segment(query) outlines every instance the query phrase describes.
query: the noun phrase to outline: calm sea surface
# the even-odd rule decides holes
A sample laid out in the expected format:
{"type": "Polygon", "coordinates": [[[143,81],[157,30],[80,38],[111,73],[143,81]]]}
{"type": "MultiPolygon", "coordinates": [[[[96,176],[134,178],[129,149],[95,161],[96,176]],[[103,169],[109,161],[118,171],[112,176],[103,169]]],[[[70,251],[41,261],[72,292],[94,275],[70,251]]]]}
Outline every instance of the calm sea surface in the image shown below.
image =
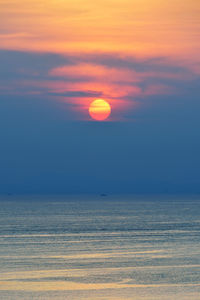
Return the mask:
{"type": "Polygon", "coordinates": [[[12,196],[5,198],[1,197],[0,202],[0,299],[78,299],[131,300],[200,300],[200,202],[197,198],[174,199],[124,197],[52,197],[20,197],[16,198],[12,196]]]}

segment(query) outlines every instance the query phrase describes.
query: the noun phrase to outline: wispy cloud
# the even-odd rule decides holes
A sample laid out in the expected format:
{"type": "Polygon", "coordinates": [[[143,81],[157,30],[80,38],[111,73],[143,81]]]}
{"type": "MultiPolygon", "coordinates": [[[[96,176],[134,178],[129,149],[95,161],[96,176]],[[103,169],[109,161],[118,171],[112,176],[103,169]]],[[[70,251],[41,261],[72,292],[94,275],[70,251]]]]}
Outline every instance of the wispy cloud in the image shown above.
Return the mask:
{"type": "Polygon", "coordinates": [[[148,101],[148,97],[154,95],[175,95],[184,93],[184,84],[199,79],[199,75],[186,65],[181,65],[179,61],[172,61],[168,57],[148,58],[143,59],[136,57],[122,57],[115,54],[75,55],[41,54],[27,53],[7,51],[1,51],[0,59],[1,67],[0,73],[1,83],[0,91],[4,94],[22,94],[39,95],[46,98],[51,97],[58,101],[68,102],[72,106],[80,107],[86,110],[91,100],[95,98],[101,97],[110,101],[115,110],[126,111],[138,107],[144,100],[148,101]]]}

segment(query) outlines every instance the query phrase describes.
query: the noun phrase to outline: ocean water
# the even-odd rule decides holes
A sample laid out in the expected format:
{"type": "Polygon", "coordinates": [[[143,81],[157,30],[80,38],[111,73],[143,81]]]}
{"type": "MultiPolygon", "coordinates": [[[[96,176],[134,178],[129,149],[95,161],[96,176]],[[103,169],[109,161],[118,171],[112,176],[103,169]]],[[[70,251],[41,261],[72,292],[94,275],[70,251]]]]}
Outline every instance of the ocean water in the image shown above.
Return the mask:
{"type": "Polygon", "coordinates": [[[82,197],[38,197],[17,197],[12,196],[5,198],[1,196],[0,203],[0,299],[61,299],[80,300],[84,299],[125,300],[131,299],[138,300],[200,300],[200,199],[190,197],[186,198],[136,197],[127,196],[115,197],[86,196],[82,197]]]}

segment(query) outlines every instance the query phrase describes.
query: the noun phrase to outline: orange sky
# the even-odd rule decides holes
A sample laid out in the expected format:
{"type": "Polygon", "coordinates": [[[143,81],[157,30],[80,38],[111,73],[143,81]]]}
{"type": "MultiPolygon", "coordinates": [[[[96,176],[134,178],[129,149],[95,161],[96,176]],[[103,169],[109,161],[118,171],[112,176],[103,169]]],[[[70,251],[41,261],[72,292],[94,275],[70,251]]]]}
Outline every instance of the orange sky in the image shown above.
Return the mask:
{"type": "MultiPolygon", "coordinates": [[[[121,57],[133,57],[139,59],[158,57],[167,57],[172,63],[176,60],[176,65],[183,65],[196,74],[200,74],[200,0],[187,1],[177,0],[104,0],[72,0],[0,0],[0,49],[34,52],[50,52],[68,55],[74,55],[110,53],[119,55],[121,57]]],[[[51,91],[56,92],[68,90],[90,90],[102,92],[108,99],[117,98],[122,100],[124,96],[124,107],[126,94],[130,92],[132,96],[142,94],[166,93],[166,87],[161,85],[152,86],[142,93],[138,83],[144,79],[152,76],[156,71],[144,72],[136,72],[135,70],[112,68],[89,62],[82,63],[71,66],[66,66],[55,68],[49,71],[49,77],[55,77],[60,78],[60,82],[43,82],[51,91]],[[65,83],[63,78],[70,76],[76,78],[81,76],[89,79],[82,81],[78,80],[72,83],[65,83]],[[123,86],[119,86],[119,82],[123,82],[123,86]]],[[[167,72],[157,72],[157,76],[173,78],[180,75],[167,72]]],[[[34,85],[37,87],[42,82],[29,82],[30,86],[34,85]]],[[[85,98],[86,102],[91,101],[85,98]]]]}
{"type": "Polygon", "coordinates": [[[73,52],[107,51],[134,54],[141,56],[146,55],[179,55],[186,57],[193,55],[197,56],[200,50],[199,34],[200,30],[200,0],[187,1],[175,0],[105,0],[94,1],[88,0],[43,0],[0,0],[0,47],[6,49],[24,49],[38,51],[73,52]]]}

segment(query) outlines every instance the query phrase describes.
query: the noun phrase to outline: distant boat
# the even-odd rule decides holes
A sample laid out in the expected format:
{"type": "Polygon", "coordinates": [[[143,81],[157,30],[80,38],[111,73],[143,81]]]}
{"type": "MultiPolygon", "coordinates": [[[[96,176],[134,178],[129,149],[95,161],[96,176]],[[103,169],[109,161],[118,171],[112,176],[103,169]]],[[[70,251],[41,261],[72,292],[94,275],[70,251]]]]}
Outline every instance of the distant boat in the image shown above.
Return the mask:
{"type": "Polygon", "coordinates": [[[104,193],[103,193],[99,195],[102,197],[106,197],[108,195],[104,193]]]}

